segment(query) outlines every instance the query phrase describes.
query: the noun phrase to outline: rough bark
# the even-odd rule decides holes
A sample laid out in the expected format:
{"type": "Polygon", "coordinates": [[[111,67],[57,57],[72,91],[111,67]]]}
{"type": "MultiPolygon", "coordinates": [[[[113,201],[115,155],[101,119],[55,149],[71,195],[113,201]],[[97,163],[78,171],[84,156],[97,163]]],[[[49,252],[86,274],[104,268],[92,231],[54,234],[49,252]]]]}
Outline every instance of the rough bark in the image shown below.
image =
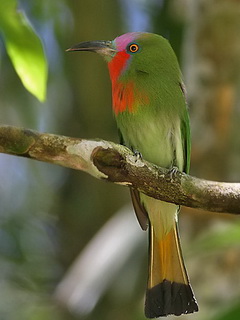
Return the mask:
{"type": "Polygon", "coordinates": [[[199,208],[215,212],[240,214],[240,183],[231,183],[217,182],[200,179],[183,173],[174,168],[174,170],[170,170],[158,167],[137,157],[126,147],[110,142],[102,140],[88,140],[45,133],[40,133],[32,130],[10,126],[0,126],[0,152],[12,155],[25,157],[55,164],[86,172],[97,178],[128,186],[132,186],[142,192],[152,197],[177,204],[195,208],[199,208]]]}

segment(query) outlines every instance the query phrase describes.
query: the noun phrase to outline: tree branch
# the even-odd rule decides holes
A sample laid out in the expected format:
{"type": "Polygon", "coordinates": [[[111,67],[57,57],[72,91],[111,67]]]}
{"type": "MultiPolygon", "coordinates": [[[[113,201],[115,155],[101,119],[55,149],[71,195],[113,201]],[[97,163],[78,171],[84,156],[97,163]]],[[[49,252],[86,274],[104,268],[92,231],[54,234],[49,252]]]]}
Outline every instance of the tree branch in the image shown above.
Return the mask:
{"type": "Polygon", "coordinates": [[[0,126],[0,152],[12,155],[25,157],[37,160],[51,163],[86,172],[97,178],[132,187],[154,198],[190,207],[203,209],[216,212],[240,214],[240,183],[228,183],[208,181],[190,176],[179,171],[174,172],[156,166],[138,158],[126,147],[111,142],[100,140],[88,140],[68,137],[45,133],[40,133],[32,130],[10,126],[0,126]]]}

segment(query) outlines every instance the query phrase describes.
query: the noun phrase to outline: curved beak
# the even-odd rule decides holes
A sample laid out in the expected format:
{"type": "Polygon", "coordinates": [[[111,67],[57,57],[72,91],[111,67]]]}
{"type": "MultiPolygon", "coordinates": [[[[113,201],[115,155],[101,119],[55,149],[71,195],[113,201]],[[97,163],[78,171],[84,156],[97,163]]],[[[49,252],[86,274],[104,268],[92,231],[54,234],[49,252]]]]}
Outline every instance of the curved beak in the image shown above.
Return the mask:
{"type": "Polygon", "coordinates": [[[69,52],[74,51],[90,51],[98,53],[104,56],[111,57],[115,56],[116,50],[114,47],[113,41],[106,41],[102,40],[100,41],[93,41],[83,42],[75,45],[66,50],[67,51],[69,52]]]}

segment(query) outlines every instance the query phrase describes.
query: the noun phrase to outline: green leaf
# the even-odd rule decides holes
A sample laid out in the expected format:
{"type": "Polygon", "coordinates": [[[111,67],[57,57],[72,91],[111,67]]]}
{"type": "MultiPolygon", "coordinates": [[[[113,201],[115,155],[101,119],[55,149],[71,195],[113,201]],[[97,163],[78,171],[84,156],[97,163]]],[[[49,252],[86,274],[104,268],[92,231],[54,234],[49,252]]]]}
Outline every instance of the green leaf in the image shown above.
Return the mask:
{"type": "Polygon", "coordinates": [[[46,97],[47,69],[47,64],[43,48],[41,42],[30,23],[22,11],[17,9],[17,5],[16,0],[0,0],[0,30],[3,32],[6,49],[17,73],[26,89],[39,99],[40,101],[44,101],[46,97]]]}

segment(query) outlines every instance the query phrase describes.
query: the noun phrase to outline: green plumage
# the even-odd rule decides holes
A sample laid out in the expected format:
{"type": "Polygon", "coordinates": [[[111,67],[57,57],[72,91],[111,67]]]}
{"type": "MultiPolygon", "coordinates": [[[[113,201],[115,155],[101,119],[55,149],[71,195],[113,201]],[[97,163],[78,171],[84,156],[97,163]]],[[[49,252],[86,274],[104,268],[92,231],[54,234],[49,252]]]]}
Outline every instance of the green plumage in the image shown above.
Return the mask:
{"type": "Polygon", "coordinates": [[[148,98],[148,103],[138,101],[134,107],[134,113],[127,110],[116,115],[116,120],[126,145],[138,151],[142,154],[143,158],[160,166],[171,168],[173,166],[177,166],[181,170],[188,171],[190,158],[190,138],[189,121],[185,97],[182,87],[181,73],[174,53],[167,40],[157,35],[148,35],[142,39],[136,39],[136,43],[141,47],[141,51],[132,55],[126,69],[117,81],[127,85],[129,81],[134,83],[134,94],[136,101],[138,95],[144,93],[148,98]]]}
{"type": "MultiPolygon", "coordinates": [[[[146,34],[139,34],[132,42],[140,48],[136,53],[132,53],[125,67],[117,80],[112,79],[113,93],[116,85],[121,87],[121,99],[113,94],[113,105],[122,108],[122,98],[127,105],[124,111],[115,113],[116,121],[125,145],[141,154],[144,159],[162,167],[169,168],[177,167],[181,171],[189,172],[190,162],[190,129],[184,87],[182,83],[181,74],[176,57],[168,41],[158,35],[146,34]]],[[[150,244],[148,289],[146,294],[145,313],[147,317],[152,318],[172,314],[179,315],[183,313],[189,313],[199,310],[191,289],[181,253],[177,224],[177,216],[179,209],[177,205],[160,201],[152,198],[135,190],[131,190],[131,194],[135,211],[141,226],[145,230],[149,224],[150,244]],[[176,286],[179,291],[173,295],[176,286]]],[[[115,42],[118,48],[118,37],[115,42]]]]}
{"type": "MultiPolygon", "coordinates": [[[[159,166],[171,169],[175,167],[182,171],[188,172],[190,164],[190,128],[184,89],[181,78],[181,74],[176,57],[168,41],[159,35],[147,33],[136,32],[123,35],[112,41],[97,41],[81,43],[69,49],[71,51],[95,51],[104,56],[108,62],[108,66],[112,83],[113,109],[117,124],[121,134],[121,140],[127,146],[136,152],[140,153],[144,159],[159,166]]],[[[135,211],[141,226],[145,231],[149,226],[149,239],[150,243],[148,288],[146,294],[145,313],[148,318],[152,318],[172,314],[179,315],[196,311],[198,307],[192,291],[182,257],[177,226],[177,216],[179,209],[177,205],[157,200],[135,190],[131,189],[131,194],[135,211]]]]}

